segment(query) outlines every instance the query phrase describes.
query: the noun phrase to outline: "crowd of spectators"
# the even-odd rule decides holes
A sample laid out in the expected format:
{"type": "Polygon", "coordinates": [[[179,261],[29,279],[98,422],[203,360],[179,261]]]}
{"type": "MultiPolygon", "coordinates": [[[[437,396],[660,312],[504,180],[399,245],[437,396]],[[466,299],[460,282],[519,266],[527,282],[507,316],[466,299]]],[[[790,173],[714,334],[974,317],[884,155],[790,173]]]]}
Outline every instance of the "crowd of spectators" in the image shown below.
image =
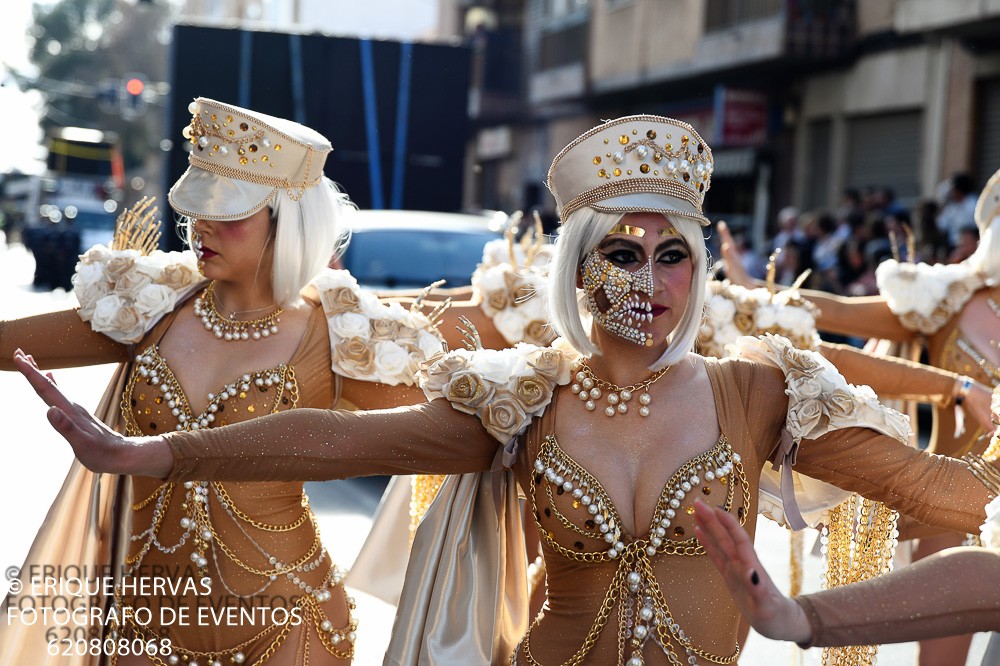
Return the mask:
{"type": "Polygon", "coordinates": [[[970,256],[976,248],[980,236],[973,215],[978,194],[970,175],[958,173],[949,180],[945,201],[922,200],[912,210],[900,204],[891,189],[880,186],[845,190],[837,209],[802,212],[793,207],[782,208],[777,217],[777,231],[764,251],[753,250],[744,237],[736,236],[747,271],[755,278],[766,278],[767,256],[780,248],[775,263],[775,279],[778,284],[789,285],[807,270],[811,271],[803,286],[844,295],[861,296],[878,294],[874,271],[882,261],[891,258],[929,263],[958,263],[970,256]]]}

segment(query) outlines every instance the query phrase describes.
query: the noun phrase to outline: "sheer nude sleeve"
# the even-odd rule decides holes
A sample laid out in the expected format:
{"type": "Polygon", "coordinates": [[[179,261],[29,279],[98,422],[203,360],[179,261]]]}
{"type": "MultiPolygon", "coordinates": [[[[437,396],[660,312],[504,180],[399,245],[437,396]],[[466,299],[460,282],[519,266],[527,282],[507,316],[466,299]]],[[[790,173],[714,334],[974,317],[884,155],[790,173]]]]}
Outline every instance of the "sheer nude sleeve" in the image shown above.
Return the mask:
{"type": "Polygon", "coordinates": [[[490,470],[499,445],[475,416],[456,411],[447,401],[439,399],[429,403],[393,409],[357,412],[299,409],[266,416],[221,428],[171,433],[165,436],[174,457],[174,466],[169,478],[173,481],[196,479],[227,481],[320,480],[382,474],[439,473],[447,474],[490,470]]]}
{"type": "Polygon", "coordinates": [[[926,524],[964,532],[976,532],[984,517],[983,508],[994,495],[973,473],[965,461],[928,453],[910,447],[891,437],[878,434],[865,428],[847,428],[833,431],[815,440],[803,440],[799,446],[795,470],[800,473],[879,501],[926,524]]]}
{"type": "Polygon", "coordinates": [[[906,329],[892,312],[884,298],[880,296],[864,297],[842,297],[820,291],[810,290],[802,290],[801,295],[820,309],[820,316],[816,319],[817,328],[821,330],[845,335],[902,341],[909,340],[914,336],[913,332],[906,329]]]}
{"type": "Polygon", "coordinates": [[[114,341],[105,335],[94,331],[91,326],[80,318],[76,309],[43,314],[14,320],[0,321],[0,370],[14,370],[12,359],[15,350],[19,348],[33,356],[40,367],[46,370],[127,361],[131,358],[128,346],[114,341]]]}
{"type": "Polygon", "coordinates": [[[956,373],[893,357],[880,357],[869,354],[850,346],[823,342],[817,351],[834,364],[850,384],[870,386],[882,399],[900,399],[945,406],[952,405],[960,376],[956,373]]]}
{"type": "Polygon", "coordinates": [[[975,548],[954,548],[941,552],[905,568],[865,581],[796,598],[811,623],[813,637],[809,646],[863,645],[905,642],[973,632],[1000,630],[1000,551],[975,548]]]}

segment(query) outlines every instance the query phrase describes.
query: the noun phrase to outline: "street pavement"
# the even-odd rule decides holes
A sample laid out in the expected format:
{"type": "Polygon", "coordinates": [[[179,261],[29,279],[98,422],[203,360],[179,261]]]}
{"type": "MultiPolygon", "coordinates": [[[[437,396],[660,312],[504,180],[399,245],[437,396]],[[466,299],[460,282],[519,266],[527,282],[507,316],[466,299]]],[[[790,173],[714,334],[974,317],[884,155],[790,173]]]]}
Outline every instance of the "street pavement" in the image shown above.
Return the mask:
{"type": "MultiPolygon", "coordinates": [[[[5,480],[0,486],[0,567],[19,566],[59,487],[72,460],[71,451],[46,423],[43,406],[15,373],[0,372],[0,419],[4,419],[0,439],[5,480]]],[[[335,562],[350,568],[368,531],[383,487],[378,479],[359,479],[307,484],[307,493],[318,517],[324,541],[335,562]]],[[[33,263],[29,254],[20,246],[0,247],[0,320],[74,307],[77,303],[71,293],[35,291],[31,286],[33,263]]],[[[395,611],[394,607],[372,597],[355,592],[360,623],[356,663],[363,666],[381,663],[395,611]]],[[[812,666],[821,664],[821,650],[802,651],[792,645],[770,641],[752,632],[739,663],[746,666],[812,666]]],[[[111,365],[61,370],[55,374],[60,385],[76,402],[94,409],[111,374],[111,365]]],[[[757,544],[766,568],[787,591],[789,576],[789,544],[786,530],[765,519],[759,520],[757,544]]],[[[909,666],[915,662],[913,644],[880,647],[878,662],[881,666],[909,666]]],[[[822,573],[822,559],[807,553],[804,562],[804,591],[817,590],[822,573]]],[[[985,635],[978,635],[967,664],[978,665],[985,647],[985,635]]],[[[809,531],[805,539],[807,551],[811,549],[817,534],[809,531]]],[[[6,581],[0,583],[0,593],[6,590],[6,581]]]]}

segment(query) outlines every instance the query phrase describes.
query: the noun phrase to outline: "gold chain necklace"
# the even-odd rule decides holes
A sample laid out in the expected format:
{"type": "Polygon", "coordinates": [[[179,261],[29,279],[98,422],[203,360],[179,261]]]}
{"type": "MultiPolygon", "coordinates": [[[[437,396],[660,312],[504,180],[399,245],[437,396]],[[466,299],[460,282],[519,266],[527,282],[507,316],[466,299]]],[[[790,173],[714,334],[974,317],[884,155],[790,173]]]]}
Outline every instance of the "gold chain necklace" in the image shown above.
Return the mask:
{"type": "Polygon", "coordinates": [[[649,417],[651,398],[649,387],[667,373],[672,366],[668,366],[656,372],[644,381],[625,387],[621,387],[597,377],[586,362],[580,362],[574,377],[575,382],[570,388],[584,404],[587,410],[594,411],[597,407],[597,402],[607,391],[606,400],[608,404],[604,410],[605,416],[612,417],[619,413],[624,414],[628,412],[628,403],[636,392],[641,391],[638,398],[640,405],[638,411],[641,417],[649,417]]]}
{"type": "Polygon", "coordinates": [[[235,320],[236,312],[232,313],[228,318],[219,313],[217,306],[217,297],[214,290],[216,282],[212,281],[198,297],[194,304],[194,312],[201,320],[206,329],[212,332],[216,338],[228,341],[259,340],[278,333],[278,325],[283,309],[279,306],[272,312],[262,318],[242,321],[235,320]]]}

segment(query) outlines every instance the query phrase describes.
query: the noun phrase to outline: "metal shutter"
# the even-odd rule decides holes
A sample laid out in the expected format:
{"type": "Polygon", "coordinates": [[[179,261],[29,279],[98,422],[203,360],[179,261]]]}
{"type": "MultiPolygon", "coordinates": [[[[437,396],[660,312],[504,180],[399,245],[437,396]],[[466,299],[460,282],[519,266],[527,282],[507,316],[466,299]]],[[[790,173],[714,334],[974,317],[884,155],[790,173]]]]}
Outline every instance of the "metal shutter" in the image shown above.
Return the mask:
{"type": "Polygon", "coordinates": [[[905,205],[912,205],[921,194],[919,172],[921,153],[921,135],[922,115],[920,111],[912,111],[852,118],[848,122],[848,152],[845,182],[847,187],[862,188],[868,186],[893,188],[898,200],[905,205]]]}
{"type": "Polygon", "coordinates": [[[824,208],[830,205],[829,183],[830,179],[830,149],[832,122],[828,119],[823,119],[810,122],[807,129],[807,157],[808,171],[806,188],[806,207],[810,209],[824,208]]]}
{"type": "Polygon", "coordinates": [[[979,98],[979,129],[978,138],[976,172],[975,176],[980,184],[985,183],[1000,166],[1000,78],[981,83],[979,98]]]}

